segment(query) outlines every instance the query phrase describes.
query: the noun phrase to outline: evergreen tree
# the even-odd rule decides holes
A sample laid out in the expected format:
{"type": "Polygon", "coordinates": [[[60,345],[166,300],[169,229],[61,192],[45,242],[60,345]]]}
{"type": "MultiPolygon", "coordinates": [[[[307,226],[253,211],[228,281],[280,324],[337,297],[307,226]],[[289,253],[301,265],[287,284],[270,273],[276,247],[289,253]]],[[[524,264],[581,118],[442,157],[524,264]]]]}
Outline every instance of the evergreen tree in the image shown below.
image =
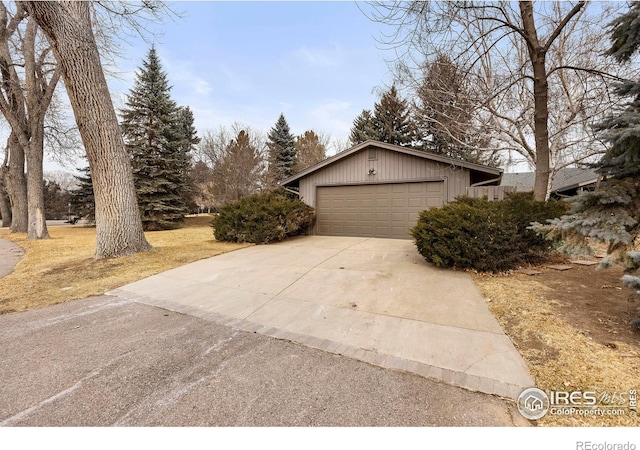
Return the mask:
{"type": "Polygon", "coordinates": [[[267,136],[268,139],[266,144],[269,152],[269,172],[270,184],[274,186],[283,180],[293,175],[296,158],[295,138],[292,134],[289,126],[283,114],[281,114],[275,125],[270,131],[267,136]]]}
{"type": "Polygon", "coordinates": [[[406,101],[399,97],[395,86],[392,86],[390,90],[382,95],[380,102],[374,104],[373,125],[379,141],[401,146],[410,146],[414,142],[415,134],[415,126],[410,116],[410,112],[406,101]]]}
{"type": "Polygon", "coordinates": [[[183,221],[184,215],[188,212],[185,198],[188,187],[186,179],[190,149],[194,142],[193,121],[189,110],[179,108],[170,96],[170,89],[166,74],[162,69],[154,47],[152,47],[136,76],[134,86],[131,90],[126,103],[126,108],[122,110],[122,128],[126,146],[132,160],[132,166],[143,226],[145,230],[158,230],[175,228],[183,221]]]}
{"type": "Polygon", "coordinates": [[[319,162],[322,161],[326,158],[326,146],[319,136],[312,130],[309,130],[296,138],[295,146],[296,148],[296,156],[295,172],[298,172],[319,162]]]}
{"type": "Polygon", "coordinates": [[[54,220],[64,218],[68,216],[68,209],[70,200],[69,191],[62,189],[59,183],[55,181],[43,179],[44,184],[43,189],[46,220],[54,220]]]}
{"type": "Polygon", "coordinates": [[[177,190],[189,211],[196,211],[198,207],[190,178],[193,164],[191,155],[196,146],[200,141],[194,125],[194,117],[190,107],[179,107],[177,113],[177,121],[176,125],[177,129],[178,139],[176,139],[177,152],[176,171],[180,176],[178,180],[181,184],[177,190]]]}
{"type": "Polygon", "coordinates": [[[484,150],[488,145],[487,140],[474,125],[473,120],[474,103],[470,87],[466,77],[447,55],[438,55],[435,59],[424,67],[422,80],[416,90],[416,99],[412,108],[414,120],[416,124],[416,138],[423,150],[454,158],[481,164],[487,164],[496,167],[500,164],[496,152],[484,150]]]}
{"type": "Polygon", "coordinates": [[[364,109],[354,121],[350,136],[350,141],[352,145],[356,145],[366,141],[367,140],[380,140],[380,136],[375,127],[373,115],[370,110],[364,109]]]}
{"type": "Polygon", "coordinates": [[[226,145],[222,154],[213,169],[215,193],[217,202],[221,205],[238,200],[251,194],[257,193],[260,189],[263,169],[263,157],[251,135],[245,130],[240,130],[235,138],[226,145]]]}
{"type": "Polygon", "coordinates": [[[78,170],[82,173],[79,175],[74,175],[74,177],[78,182],[78,188],[69,191],[72,210],[72,213],[78,217],[83,218],[91,222],[95,222],[95,204],[93,186],[91,174],[89,166],[78,170]]]}

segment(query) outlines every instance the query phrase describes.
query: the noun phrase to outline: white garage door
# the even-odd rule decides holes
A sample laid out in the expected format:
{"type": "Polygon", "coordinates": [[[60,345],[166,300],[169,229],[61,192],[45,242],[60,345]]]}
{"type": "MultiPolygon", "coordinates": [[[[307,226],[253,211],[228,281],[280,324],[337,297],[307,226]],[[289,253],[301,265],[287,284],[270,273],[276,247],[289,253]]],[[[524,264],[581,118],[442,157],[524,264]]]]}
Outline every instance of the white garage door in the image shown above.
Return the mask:
{"type": "Polygon", "coordinates": [[[419,213],[427,208],[443,206],[444,198],[444,182],[417,182],[415,183],[400,183],[318,187],[316,203],[317,207],[317,233],[321,235],[342,236],[357,236],[410,239],[410,229],[416,224],[419,213]]]}

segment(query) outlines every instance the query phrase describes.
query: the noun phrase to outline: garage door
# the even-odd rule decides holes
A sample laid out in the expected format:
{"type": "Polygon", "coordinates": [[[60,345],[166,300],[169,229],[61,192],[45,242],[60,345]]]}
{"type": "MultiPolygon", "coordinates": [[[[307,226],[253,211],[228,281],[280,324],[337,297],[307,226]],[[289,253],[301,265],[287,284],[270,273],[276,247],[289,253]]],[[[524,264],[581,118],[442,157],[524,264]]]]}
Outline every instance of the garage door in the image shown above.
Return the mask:
{"type": "Polygon", "coordinates": [[[444,197],[444,182],[418,182],[416,183],[379,184],[321,187],[317,187],[317,233],[321,235],[346,236],[359,236],[408,239],[410,235],[410,229],[416,224],[419,212],[429,208],[442,206],[444,197]]]}

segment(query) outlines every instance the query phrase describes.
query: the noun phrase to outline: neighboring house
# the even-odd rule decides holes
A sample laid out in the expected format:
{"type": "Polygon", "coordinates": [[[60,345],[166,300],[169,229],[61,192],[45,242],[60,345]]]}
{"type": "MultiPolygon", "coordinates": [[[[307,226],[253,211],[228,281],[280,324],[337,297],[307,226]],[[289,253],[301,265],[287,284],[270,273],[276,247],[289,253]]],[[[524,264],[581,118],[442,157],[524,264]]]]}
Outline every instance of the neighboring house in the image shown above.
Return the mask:
{"type": "MultiPolygon", "coordinates": [[[[550,191],[550,196],[556,198],[564,198],[573,196],[582,191],[587,190],[594,190],[598,179],[598,175],[593,169],[573,168],[565,168],[558,171],[553,179],[550,191]]],[[[501,186],[511,186],[515,187],[517,192],[524,192],[533,191],[535,176],[535,172],[526,172],[524,173],[505,173],[502,177],[501,186]]]]}
{"type": "Polygon", "coordinates": [[[366,141],[306,169],[283,181],[281,185],[298,193],[303,201],[316,209],[317,218],[314,233],[322,235],[380,237],[387,238],[410,238],[410,229],[416,224],[419,213],[428,208],[441,206],[466,193],[467,188],[475,184],[498,185],[502,170],[449,158],[426,152],[375,141],[366,141]]]}

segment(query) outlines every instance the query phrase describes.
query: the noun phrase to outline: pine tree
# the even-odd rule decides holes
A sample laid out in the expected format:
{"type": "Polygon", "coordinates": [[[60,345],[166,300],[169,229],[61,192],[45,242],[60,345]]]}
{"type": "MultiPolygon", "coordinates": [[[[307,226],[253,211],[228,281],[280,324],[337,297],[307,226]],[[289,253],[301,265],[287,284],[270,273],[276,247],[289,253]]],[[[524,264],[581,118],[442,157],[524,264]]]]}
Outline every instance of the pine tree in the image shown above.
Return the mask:
{"type": "Polygon", "coordinates": [[[70,191],[70,200],[72,211],[77,217],[82,218],[91,222],[95,222],[95,204],[93,186],[90,169],[88,166],[78,170],[82,173],[79,175],[74,175],[74,177],[78,182],[78,187],[70,191]]]}
{"type": "MultiPolygon", "coordinates": [[[[588,240],[593,239],[608,244],[607,257],[602,260],[601,268],[616,263],[624,264],[627,274],[623,279],[624,284],[640,290],[640,277],[633,275],[640,267],[640,252],[632,250],[637,243],[640,235],[640,80],[635,82],[626,82],[616,87],[615,94],[633,98],[625,109],[615,116],[609,117],[595,127],[604,141],[611,144],[595,168],[605,179],[597,191],[580,194],[573,202],[572,214],[553,221],[547,225],[534,225],[535,229],[551,238],[561,238],[564,242],[564,249],[570,252],[589,250],[588,240]]],[[[640,22],[640,4],[636,3],[631,6],[630,12],[613,21],[612,46],[609,52],[618,62],[627,62],[640,47],[640,35],[634,32],[640,22]]]]}
{"type": "Polygon", "coordinates": [[[401,146],[410,146],[414,142],[415,136],[415,126],[410,116],[410,112],[406,101],[400,98],[396,89],[393,85],[390,90],[383,94],[380,101],[374,105],[373,124],[380,141],[401,146]]]}
{"type": "Polygon", "coordinates": [[[423,150],[454,158],[497,167],[499,162],[496,152],[478,150],[488,146],[486,139],[473,124],[473,103],[471,89],[460,69],[445,55],[438,55],[433,61],[426,65],[423,71],[423,78],[416,90],[416,99],[412,107],[413,117],[416,124],[416,138],[423,150]]]}
{"type": "Polygon", "coordinates": [[[256,145],[251,135],[246,130],[240,130],[235,138],[226,145],[223,153],[213,169],[215,193],[216,199],[219,205],[238,200],[251,194],[257,193],[260,189],[261,177],[263,170],[263,158],[260,150],[256,145]]]}
{"type": "Polygon", "coordinates": [[[274,186],[283,180],[293,175],[296,158],[295,138],[292,134],[289,126],[283,114],[281,114],[275,125],[270,131],[267,136],[268,139],[266,144],[269,151],[269,172],[270,184],[274,186]]]}
{"type": "Polygon", "coordinates": [[[68,216],[68,209],[70,201],[70,196],[68,191],[62,189],[59,183],[53,180],[49,180],[45,179],[43,189],[46,220],[54,220],[66,217],[68,216]]]}
{"type": "Polygon", "coordinates": [[[122,129],[128,151],[131,157],[134,178],[144,230],[157,230],[174,228],[180,225],[188,211],[185,201],[187,185],[186,181],[189,153],[194,141],[190,111],[180,109],[172,99],[166,73],[162,69],[155,49],[153,46],[136,76],[134,86],[131,90],[126,103],[126,108],[122,110],[122,129]]]}
{"type": "Polygon", "coordinates": [[[326,157],[326,146],[319,136],[318,136],[313,130],[309,130],[296,138],[295,146],[296,148],[296,156],[295,171],[297,172],[307,168],[325,159],[326,157]]]}
{"type": "Polygon", "coordinates": [[[350,141],[352,145],[356,145],[366,141],[367,140],[380,140],[380,136],[375,127],[373,115],[370,110],[364,109],[354,121],[350,136],[350,141]]]}
{"type": "Polygon", "coordinates": [[[176,173],[180,175],[177,180],[179,184],[177,190],[189,211],[194,211],[198,209],[190,178],[193,163],[191,155],[196,146],[200,141],[194,125],[194,117],[190,107],[178,107],[176,129],[177,134],[176,145],[177,158],[176,165],[176,173]]]}

